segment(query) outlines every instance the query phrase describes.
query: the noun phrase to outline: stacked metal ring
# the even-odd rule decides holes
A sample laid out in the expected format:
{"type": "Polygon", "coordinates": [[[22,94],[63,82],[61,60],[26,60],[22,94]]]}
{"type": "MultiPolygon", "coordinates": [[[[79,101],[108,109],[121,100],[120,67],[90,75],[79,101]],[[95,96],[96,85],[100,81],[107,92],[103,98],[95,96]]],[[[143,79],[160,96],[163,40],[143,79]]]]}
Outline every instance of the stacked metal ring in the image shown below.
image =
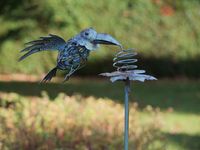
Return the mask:
{"type": "Polygon", "coordinates": [[[122,49],[121,51],[116,54],[114,59],[113,60],[114,64],[113,62],[113,67],[117,68],[118,71],[123,71],[121,72],[133,70],[136,68],[138,68],[136,67],[138,66],[133,63],[138,62],[136,61],[138,60],[133,57],[137,55],[137,53],[133,51],[135,50],[133,49],[128,49],[126,50],[122,49]]]}

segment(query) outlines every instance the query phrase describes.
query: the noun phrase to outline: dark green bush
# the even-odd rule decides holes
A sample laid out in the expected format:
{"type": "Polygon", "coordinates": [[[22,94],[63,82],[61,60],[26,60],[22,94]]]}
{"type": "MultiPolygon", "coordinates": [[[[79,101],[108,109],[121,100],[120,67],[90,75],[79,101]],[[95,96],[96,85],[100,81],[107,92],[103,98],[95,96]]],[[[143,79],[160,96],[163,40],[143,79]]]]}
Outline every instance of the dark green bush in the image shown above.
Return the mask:
{"type": "MultiPolygon", "coordinates": [[[[84,28],[92,26],[100,32],[106,32],[111,34],[123,43],[127,47],[133,47],[138,48],[139,53],[144,62],[151,60],[152,63],[156,74],[163,76],[174,75],[187,75],[196,77],[200,77],[200,71],[195,71],[190,68],[198,68],[195,70],[200,70],[197,60],[200,56],[199,45],[200,47],[200,28],[199,9],[200,5],[199,0],[193,0],[189,1],[185,0],[180,1],[178,0],[124,0],[126,1],[116,0],[87,1],[81,0],[59,0],[61,1],[47,0],[42,1],[36,0],[28,0],[30,1],[20,0],[18,1],[12,0],[0,2],[0,21],[1,25],[0,32],[0,52],[1,58],[0,63],[1,73],[13,73],[17,72],[24,73],[42,73],[47,71],[54,65],[56,58],[56,52],[51,53],[45,52],[33,56],[21,63],[16,63],[19,56],[19,50],[23,48],[23,43],[35,39],[40,36],[50,33],[57,34],[67,39],[69,38],[84,28]],[[164,61],[167,67],[162,70],[164,61]],[[177,69],[173,69],[174,62],[177,69]],[[190,62],[189,65],[183,62],[190,62]]],[[[90,58],[91,67],[105,59],[113,59],[110,57],[114,52],[113,48],[106,48],[104,47],[90,58]]],[[[88,68],[88,74],[92,74],[94,68],[88,68]]],[[[102,70],[108,69],[103,67],[102,70]]],[[[82,70],[83,74],[87,74],[82,70]]],[[[107,66],[106,64],[101,66],[107,66]]]]}

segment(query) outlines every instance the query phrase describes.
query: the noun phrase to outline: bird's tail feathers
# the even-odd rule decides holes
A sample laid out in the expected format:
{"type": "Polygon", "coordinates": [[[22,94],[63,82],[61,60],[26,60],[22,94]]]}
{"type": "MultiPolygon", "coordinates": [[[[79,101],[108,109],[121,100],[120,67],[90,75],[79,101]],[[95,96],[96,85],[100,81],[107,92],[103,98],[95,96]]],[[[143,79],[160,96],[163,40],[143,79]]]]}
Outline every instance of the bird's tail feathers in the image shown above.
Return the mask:
{"type": "Polygon", "coordinates": [[[57,68],[56,66],[55,68],[54,68],[48,72],[48,74],[43,78],[44,79],[39,82],[41,83],[45,83],[49,81],[54,77],[56,76],[57,68]]]}
{"type": "Polygon", "coordinates": [[[27,53],[20,57],[18,61],[21,61],[27,57],[32,54],[40,51],[39,49],[33,49],[27,52],[27,53]]]}

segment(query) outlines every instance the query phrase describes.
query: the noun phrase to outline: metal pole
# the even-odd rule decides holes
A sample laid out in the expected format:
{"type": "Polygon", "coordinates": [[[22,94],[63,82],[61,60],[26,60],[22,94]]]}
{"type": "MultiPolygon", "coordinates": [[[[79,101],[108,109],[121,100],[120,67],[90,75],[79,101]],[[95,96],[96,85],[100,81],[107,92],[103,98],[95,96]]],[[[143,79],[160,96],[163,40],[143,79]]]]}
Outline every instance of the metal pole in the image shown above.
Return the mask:
{"type": "Polygon", "coordinates": [[[125,109],[124,111],[126,112],[123,114],[125,114],[125,118],[124,123],[125,121],[124,126],[124,150],[128,150],[129,132],[129,101],[130,85],[130,80],[128,79],[126,80],[125,81],[125,87],[124,91],[125,93],[125,103],[124,101],[125,109]]]}

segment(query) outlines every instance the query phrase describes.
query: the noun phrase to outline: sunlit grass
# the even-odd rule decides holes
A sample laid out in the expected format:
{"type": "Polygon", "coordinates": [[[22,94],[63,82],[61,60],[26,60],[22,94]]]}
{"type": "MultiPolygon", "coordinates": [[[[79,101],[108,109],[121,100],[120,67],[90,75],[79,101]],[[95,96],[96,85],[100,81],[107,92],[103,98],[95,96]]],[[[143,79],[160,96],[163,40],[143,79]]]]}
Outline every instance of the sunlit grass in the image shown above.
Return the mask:
{"type": "MultiPolygon", "coordinates": [[[[198,150],[200,146],[198,142],[200,138],[200,119],[199,117],[200,99],[199,95],[200,91],[200,86],[199,81],[179,80],[160,80],[156,82],[146,82],[145,84],[137,83],[132,83],[130,104],[137,104],[137,113],[132,116],[137,118],[138,122],[149,127],[145,122],[152,121],[156,116],[154,111],[158,111],[161,123],[159,129],[164,137],[164,143],[167,143],[166,150],[198,150]],[[154,109],[153,114],[149,111],[154,109]]],[[[89,112],[97,112],[98,110],[104,112],[103,109],[99,109],[100,103],[102,101],[104,104],[109,106],[104,108],[115,112],[117,110],[116,116],[120,118],[121,116],[121,131],[122,133],[123,117],[123,83],[118,83],[112,84],[107,81],[92,79],[72,79],[65,84],[56,83],[56,82],[44,85],[40,85],[36,82],[28,83],[30,82],[0,82],[0,91],[5,93],[14,92],[19,93],[20,100],[28,102],[33,100],[38,102],[36,103],[39,110],[40,101],[44,99],[55,108],[55,104],[59,108],[61,104],[63,108],[59,111],[60,116],[62,116],[65,107],[65,112],[70,109],[76,117],[75,120],[79,123],[88,120],[87,116],[91,117],[91,115],[84,116],[84,114],[89,114],[89,112]],[[65,96],[63,94],[58,97],[60,92],[65,93],[77,106],[70,107],[63,105],[63,100],[65,96]],[[80,105],[85,108],[89,109],[83,114],[79,112],[80,105]],[[93,106],[87,102],[89,99],[93,99],[93,106]],[[113,106],[109,103],[115,104],[113,106]]],[[[109,119],[108,111],[105,111],[104,115],[108,117],[103,119],[109,119]]],[[[121,137],[119,137],[119,141],[123,142],[123,136],[121,132],[121,137]]],[[[50,112],[55,117],[59,113],[50,112]]],[[[31,109],[30,105],[27,109],[31,109]]],[[[45,110],[50,109],[45,107],[45,110]]],[[[84,111],[81,108],[80,111],[84,111]]],[[[101,119],[101,116],[97,118],[101,119]]]]}

